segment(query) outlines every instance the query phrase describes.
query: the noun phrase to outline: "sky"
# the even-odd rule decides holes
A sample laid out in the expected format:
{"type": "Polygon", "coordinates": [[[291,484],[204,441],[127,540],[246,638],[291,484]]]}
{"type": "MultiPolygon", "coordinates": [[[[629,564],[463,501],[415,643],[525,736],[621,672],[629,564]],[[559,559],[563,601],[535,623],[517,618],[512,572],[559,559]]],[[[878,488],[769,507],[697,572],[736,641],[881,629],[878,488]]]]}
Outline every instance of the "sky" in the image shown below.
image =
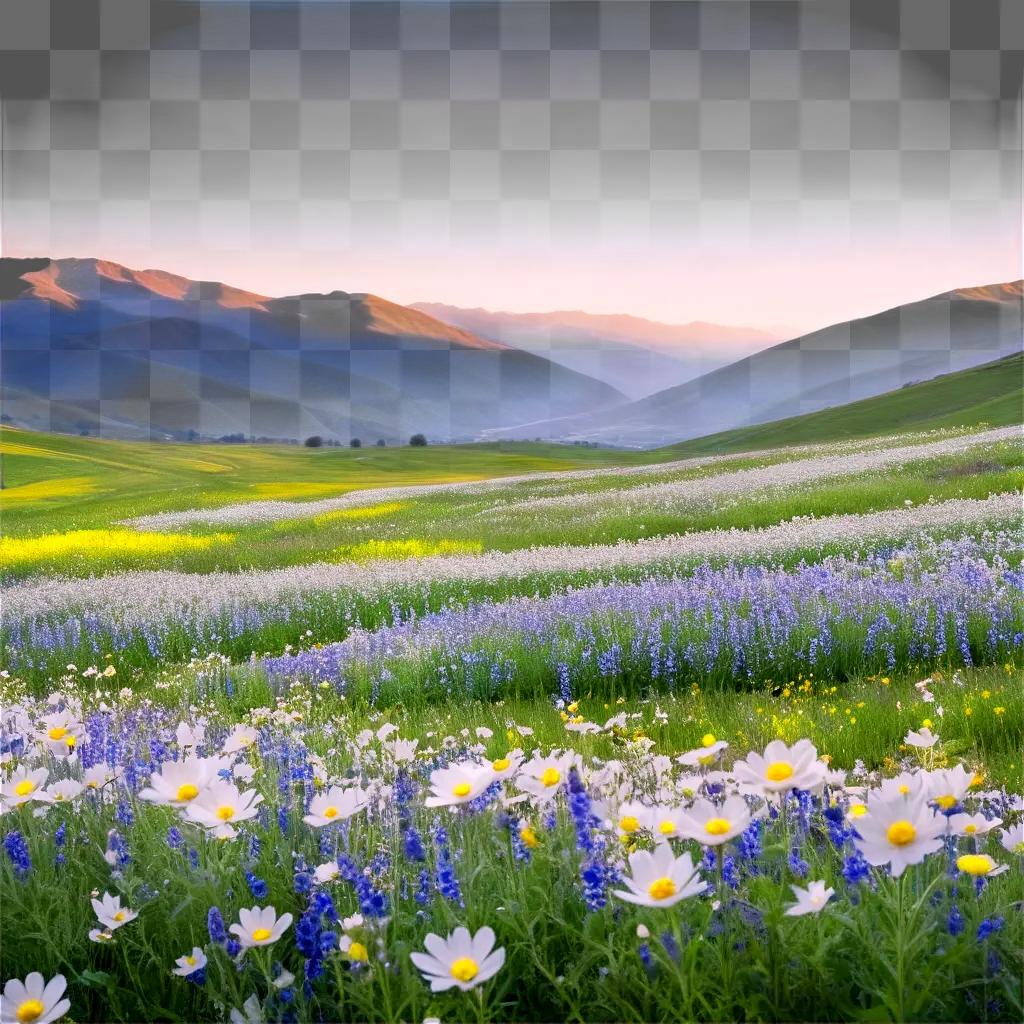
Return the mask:
{"type": "Polygon", "coordinates": [[[634,2],[439,0],[280,3],[269,0],[6,0],[0,9],[0,95],[3,135],[0,234],[3,255],[93,256],[277,294],[335,290],[374,292],[398,302],[430,301],[517,311],[571,309],[630,314],[671,322],[712,321],[796,333],[958,287],[1021,277],[1020,85],[1024,56],[1024,5],[1015,0],[731,0],[634,2]]]}

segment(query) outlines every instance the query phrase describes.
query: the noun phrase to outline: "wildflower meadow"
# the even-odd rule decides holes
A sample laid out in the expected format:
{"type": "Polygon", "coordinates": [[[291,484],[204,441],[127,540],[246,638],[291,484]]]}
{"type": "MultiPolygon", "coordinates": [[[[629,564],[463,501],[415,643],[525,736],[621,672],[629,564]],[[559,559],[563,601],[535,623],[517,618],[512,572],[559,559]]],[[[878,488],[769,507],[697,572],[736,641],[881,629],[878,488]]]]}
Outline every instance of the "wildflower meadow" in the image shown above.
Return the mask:
{"type": "Polygon", "coordinates": [[[35,456],[27,435],[14,432],[11,464],[49,467],[15,502],[14,529],[0,544],[4,604],[0,734],[0,1021],[228,1021],[237,1024],[319,1021],[1020,1021],[1024,1015],[1024,547],[1020,430],[939,431],[681,460],[666,452],[503,461],[447,455],[424,449],[404,484],[350,477],[332,494],[326,466],[355,475],[349,452],[325,452],[315,479],[239,482],[240,467],[205,490],[102,484],[101,460],[134,458],[131,443],[97,442],[35,456]]]}

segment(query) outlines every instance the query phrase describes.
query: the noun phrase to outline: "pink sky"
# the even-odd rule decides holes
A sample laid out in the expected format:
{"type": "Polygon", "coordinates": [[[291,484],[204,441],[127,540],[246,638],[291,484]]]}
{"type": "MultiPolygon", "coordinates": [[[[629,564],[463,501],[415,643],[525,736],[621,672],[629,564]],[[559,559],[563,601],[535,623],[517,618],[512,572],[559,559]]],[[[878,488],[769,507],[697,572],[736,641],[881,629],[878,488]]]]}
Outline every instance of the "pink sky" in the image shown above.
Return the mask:
{"type": "Polygon", "coordinates": [[[389,244],[367,240],[357,247],[331,248],[322,236],[302,249],[243,247],[244,238],[231,237],[231,250],[196,244],[152,247],[144,232],[117,230],[124,225],[105,225],[97,236],[63,234],[35,244],[5,231],[4,256],[99,257],[138,269],[159,268],[195,279],[210,279],[270,295],[331,291],[372,292],[402,304],[425,301],[519,312],[578,309],[596,313],[628,314],[671,323],[702,321],[758,328],[780,335],[801,333],[955,288],[1019,279],[1022,260],[1019,221],[973,223],[971,231],[952,232],[947,220],[939,217],[899,227],[882,242],[876,229],[854,241],[849,226],[795,225],[791,237],[755,238],[745,232],[672,244],[644,242],[577,244],[389,244]]]}

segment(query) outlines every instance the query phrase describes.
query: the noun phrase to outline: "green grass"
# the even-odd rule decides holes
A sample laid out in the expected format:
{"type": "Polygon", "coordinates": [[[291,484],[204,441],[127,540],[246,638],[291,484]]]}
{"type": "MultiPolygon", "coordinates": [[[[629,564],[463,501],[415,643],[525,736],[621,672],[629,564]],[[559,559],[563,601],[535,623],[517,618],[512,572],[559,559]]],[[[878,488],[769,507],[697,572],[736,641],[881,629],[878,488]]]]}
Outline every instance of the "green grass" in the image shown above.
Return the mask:
{"type": "Polygon", "coordinates": [[[929,430],[986,424],[993,427],[1012,425],[1024,421],[1024,355],[1016,354],[981,366],[948,374],[874,397],[816,412],[718,433],[672,445],[662,451],[671,451],[676,457],[746,451],[785,446],[879,436],[905,431],[929,430]]]}
{"type": "MultiPolygon", "coordinates": [[[[299,978],[293,992],[299,1020],[400,1022],[435,1016],[451,1021],[844,1020],[967,1020],[980,1016],[971,1007],[986,1006],[986,1021],[1019,1020],[1022,874],[1013,867],[976,894],[970,884],[945,876],[946,857],[940,852],[896,882],[879,873],[874,883],[846,883],[818,811],[804,833],[795,811],[765,827],[755,872],[741,866],[737,890],[728,889],[707,866],[703,873],[721,902],[691,897],[670,910],[633,907],[610,895],[606,906],[588,912],[583,904],[576,828],[563,802],[553,818],[524,804],[511,809],[539,840],[526,863],[513,858],[509,832],[494,808],[476,814],[424,809],[425,776],[445,736],[456,750],[476,741],[475,729],[487,726],[486,757],[501,757],[512,744],[533,751],[570,746],[589,764],[614,759],[643,781],[644,746],[670,758],[699,744],[706,731],[729,742],[726,765],[772,738],[812,737],[836,767],[851,769],[857,759],[888,772],[916,756],[901,744],[905,731],[932,720],[941,744],[925,755],[931,768],[963,762],[985,774],[983,787],[1019,779],[1020,738],[991,707],[1023,699],[1005,670],[989,669],[931,682],[946,712],[941,719],[914,691],[915,677],[861,680],[833,692],[828,683],[796,680],[790,690],[721,700],[698,690],[659,700],[580,699],[579,713],[597,722],[625,712],[630,725],[610,736],[569,734],[550,703],[451,704],[441,708],[392,707],[368,713],[342,702],[331,688],[274,695],[261,686],[197,693],[187,673],[151,693],[165,717],[143,708],[140,697],[106,700],[122,709],[128,742],[145,742],[152,729],[203,713],[215,729],[241,721],[265,722],[274,708],[293,758],[301,748],[323,758],[329,774],[349,772],[356,733],[395,721],[403,737],[421,741],[414,772],[421,786],[400,824],[390,803],[379,817],[357,816],[350,827],[326,837],[361,868],[387,852],[386,866],[372,873],[372,885],[388,895],[390,920],[366,968],[355,970],[333,948],[308,998],[301,991],[303,959],[294,939],[309,898],[296,892],[297,855],[310,867],[332,858],[319,847],[325,835],[301,823],[302,782],[278,784],[282,766],[273,745],[244,755],[271,810],[254,849],[245,838],[219,843],[178,822],[175,812],[134,799],[108,802],[90,798],[37,819],[23,809],[4,818],[24,838],[33,867],[19,877],[9,857],[0,858],[4,910],[0,970],[4,978],[65,974],[75,1021],[217,1021],[255,992],[274,1020],[284,1007],[268,983],[270,962],[276,959],[299,978]],[[427,933],[492,926],[508,962],[481,993],[432,995],[409,961],[427,933]],[[270,950],[249,952],[238,968],[207,936],[207,912],[217,906],[228,925],[254,903],[296,915],[291,928],[270,950]],[[102,946],[87,941],[92,891],[117,893],[138,915],[102,946]],[[822,879],[837,892],[820,916],[783,917],[792,884],[822,879]],[[434,882],[441,860],[431,829],[443,823],[463,906],[439,893],[434,882]],[[169,974],[175,958],[203,946],[210,960],[202,988],[169,974]],[[126,845],[128,860],[113,871],[104,858],[112,828],[126,845]],[[403,827],[417,827],[426,856],[419,863],[404,853],[403,827]],[[1005,924],[982,944],[975,937],[982,920],[1003,916],[1005,924]],[[807,863],[806,879],[791,874],[786,857],[793,846],[807,863]],[[945,923],[954,905],[965,923],[959,938],[948,934],[945,923]],[[640,925],[649,930],[650,974],[641,963],[640,925]],[[413,898],[426,869],[430,901],[422,907],[413,898]],[[177,823],[186,837],[180,849],[168,845],[168,829],[177,823]],[[267,885],[265,897],[250,895],[247,872],[267,885]],[[530,726],[531,737],[506,732],[510,725],[530,726]],[[64,846],[57,848],[55,829],[64,824],[64,846]]],[[[360,910],[352,885],[340,880],[323,886],[341,917],[360,910]]],[[[394,766],[373,756],[367,774],[393,779],[394,766]]],[[[983,844],[1001,863],[1011,859],[991,837],[983,844]]]]}
{"type": "Polygon", "coordinates": [[[269,497],[299,500],[340,495],[358,489],[476,480],[541,471],[559,471],[625,464],[635,465],[670,460],[671,453],[638,453],[564,445],[517,442],[447,446],[345,449],[337,448],[308,449],[301,446],[184,444],[106,440],[26,431],[5,426],[0,431],[4,491],[2,495],[5,532],[18,533],[105,527],[113,521],[156,512],[218,506],[269,497]],[[77,493],[47,498],[19,497],[18,487],[70,480],[79,481],[77,493]]]}
{"type": "MultiPolygon", "coordinates": [[[[534,546],[607,544],[702,530],[766,527],[798,517],[856,514],[955,498],[984,498],[1024,486],[1024,449],[1016,443],[998,443],[958,457],[911,462],[897,469],[817,482],[783,491],[767,489],[740,496],[725,495],[702,502],[645,500],[643,489],[624,499],[608,492],[607,500],[592,500],[615,485],[628,488],[637,478],[604,477],[573,481],[525,482],[479,494],[443,493],[388,504],[368,518],[351,509],[341,518],[306,517],[259,524],[222,526],[196,523],[186,536],[210,539],[209,546],[166,551],[130,550],[105,549],[96,541],[76,552],[35,551],[31,543],[18,546],[19,525],[27,536],[54,531],[53,517],[36,510],[16,511],[5,524],[9,549],[3,572],[8,581],[48,572],[74,577],[132,568],[165,568],[201,572],[280,568],[318,561],[345,561],[371,541],[381,543],[381,558],[393,547],[396,557],[418,550],[510,551],[534,546]],[[591,497],[584,507],[572,502],[531,507],[528,500],[553,495],[591,497]]],[[[772,461],[733,459],[713,465],[642,478],[644,482],[695,480],[772,461]]]]}

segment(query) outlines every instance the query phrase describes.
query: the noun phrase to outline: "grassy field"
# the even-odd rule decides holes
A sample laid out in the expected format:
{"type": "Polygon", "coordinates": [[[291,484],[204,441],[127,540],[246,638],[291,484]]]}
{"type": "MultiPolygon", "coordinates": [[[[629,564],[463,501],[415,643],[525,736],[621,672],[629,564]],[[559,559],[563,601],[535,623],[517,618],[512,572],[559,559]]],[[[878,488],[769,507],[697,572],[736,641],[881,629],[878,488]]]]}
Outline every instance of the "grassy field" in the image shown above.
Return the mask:
{"type": "MultiPolygon", "coordinates": [[[[0,979],[64,975],[72,1020],[296,1024],[300,1021],[633,1022],[680,1020],[1018,1021],[1024,1017],[1024,839],[1023,528],[1013,517],[1024,468],[1021,442],[927,437],[817,445],[822,439],[887,434],[908,418],[883,395],[871,416],[803,421],[797,433],[814,447],[741,454],[796,438],[790,426],[707,444],[704,452],[737,453],[709,465],[664,466],[701,447],[641,453],[529,444],[358,450],[139,444],[3,431],[4,605],[0,740],[0,979]],[[432,991],[419,955],[459,927],[492,929],[503,962],[491,978],[483,944],[458,948],[438,969],[449,991],[432,991]],[[399,492],[313,511],[308,503],[357,491],[581,469],[600,473],[509,482],[474,491],[399,492]],[[135,529],[120,519],[208,509],[228,518],[135,529]],[[278,921],[273,930],[245,923],[253,905],[278,921]],[[928,457],[881,448],[937,443],[928,457]]],[[[1007,422],[1006,395],[983,397],[986,367],[961,410],[1007,422]]],[[[29,1022],[48,1010],[10,988],[2,1017],[29,1022]]]]}
{"type": "Polygon", "coordinates": [[[883,435],[903,431],[944,429],[981,424],[997,426],[1019,423],[1024,419],[1024,355],[1016,354],[984,365],[935,378],[875,397],[812,413],[714,434],[670,446],[677,456],[716,454],[883,435]]]}
{"type": "Polygon", "coordinates": [[[108,440],[31,432],[5,426],[0,431],[4,484],[2,498],[6,529],[18,533],[31,528],[42,515],[51,528],[82,529],[106,525],[115,520],[156,512],[261,499],[302,500],[343,494],[355,489],[464,481],[542,471],[555,471],[664,461],[674,457],[669,453],[631,453],[607,449],[515,442],[457,446],[338,448],[309,449],[301,446],[149,443],[108,440]]]}

